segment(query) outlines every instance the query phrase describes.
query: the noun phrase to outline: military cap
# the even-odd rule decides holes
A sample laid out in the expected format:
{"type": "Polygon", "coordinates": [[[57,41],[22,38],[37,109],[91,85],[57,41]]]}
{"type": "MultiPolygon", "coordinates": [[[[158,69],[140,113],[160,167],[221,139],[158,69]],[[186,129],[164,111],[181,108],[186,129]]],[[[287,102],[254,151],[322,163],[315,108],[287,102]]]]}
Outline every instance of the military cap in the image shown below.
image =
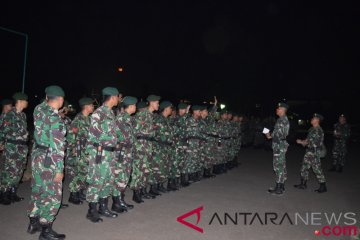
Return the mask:
{"type": "Polygon", "coordinates": [[[283,102],[281,102],[277,104],[277,108],[282,107],[288,109],[289,109],[289,105],[283,102]]]}
{"type": "Polygon", "coordinates": [[[48,86],[45,90],[45,92],[47,96],[60,97],[65,97],[65,94],[62,88],[56,85],[51,85],[53,86],[48,86]]]}
{"type": "Polygon", "coordinates": [[[141,101],[142,102],[138,102],[137,105],[137,109],[141,109],[149,107],[148,106],[147,102],[141,101]]]}
{"type": "Polygon", "coordinates": [[[194,105],[193,107],[192,105],[192,110],[195,111],[200,110],[201,111],[202,110],[202,106],[198,105],[194,105]]]}
{"type": "Polygon", "coordinates": [[[13,97],[13,98],[15,101],[20,100],[26,100],[27,102],[28,98],[28,96],[24,93],[18,92],[14,94],[13,97]]]}
{"type": "Polygon", "coordinates": [[[185,103],[179,103],[178,105],[178,109],[187,109],[188,105],[185,103]]]}
{"type": "Polygon", "coordinates": [[[3,106],[12,104],[11,105],[14,103],[13,102],[11,99],[3,99],[1,102],[2,107],[3,106]]]}
{"type": "Polygon", "coordinates": [[[227,114],[228,112],[228,111],[224,109],[220,111],[220,115],[227,114]]]}
{"type": "Polygon", "coordinates": [[[136,97],[128,96],[127,96],[123,99],[122,104],[125,106],[127,106],[136,104],[138,101],[136,97]]]}
{"type": "Polygon", "coordinates": [[[345,114],[342,114],[338,117],[341,117],[346,118],[345,114]]]}
{"type": "Polygon", "coordinates": [[[324,118],[321,114],[315,113],[313,114],[313,118],[317,118],[321,121],[323,121],[324,118]]]}
{"type": "Polygon", "coordinates": [[[160,104],[159,109],[162,110],[163,110],[168,107],[172,107],[174,105],[169,101],[162,101],[160,104]]]}
{"type": "Polygon", "coordinates": [[[102,90],[102,95],[105,96],[115,96],[119,95],[119,92],[117,88],[111,87],[107,87],[102,90]]]}
{"type": "Polygon", "coordinates": [[[79,100],[79,104],[82,108],[82,106],[89,105],[94,103],[94,100],[90,98],[82,98],[79,100]]]}
{"type": "Polygon", "coordinates": [[[147,101],[149,102],[154,101],[158,101],[162,98],[160,96],[154,95],[150,95],[147,97],[147,101]]]}

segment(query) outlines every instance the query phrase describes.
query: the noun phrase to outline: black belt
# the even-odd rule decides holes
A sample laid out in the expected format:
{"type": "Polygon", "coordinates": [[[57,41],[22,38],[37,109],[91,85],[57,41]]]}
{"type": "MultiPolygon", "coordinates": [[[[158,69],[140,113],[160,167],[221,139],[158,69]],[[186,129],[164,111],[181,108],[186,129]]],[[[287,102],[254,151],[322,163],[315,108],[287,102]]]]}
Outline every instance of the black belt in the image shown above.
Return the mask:
{"type": "Polygon", "coordinates": [[[192,136],[193,137],[188,137],[187,140],[201,140],[202,141],[206,139],[200,137],[192,136]]]}
{"type": "Polygon", "coordinates": [[[172,146],[172,143],[168,142],[160,141],[157,142],[161,145],[168,146],[172,146]]]}
{"type": "Polygon", "coordinates": [[[8,139],[7,141],[6,139],[6,142],[18,145],[27,145],[27,141],[19,140],[12,140],[8,139]]]}
{"type": "Polygon", "coordinates": [[[41,149],[44,150],[48,150],[49,147],[37,144],[36,142],[35,144],[35,148],[41,149]]]}
{"type": "Polygon", "coordinates": [[[209,134],[207,134],[207,136],[215,138],[219,138],[219,135],[209,134]]]}
{"type": "Polygon", "coordinates": [[[92,145],[97,148],[97,147],[101,146],[102,149],[106,151],[113,152],[117,149],[114,147],[106,146],[102,146],[98,144],[100,143],[93,143],[92,145]]]}
{"type": "Polygon", "coordinates": [[[154,141],[156,140],[152,137],[144,136],[137,136],[137,139],[140,140],[154,141]]]}
{"type": "Polygon", "coordinates": [[[222,140],[227,140],[231,139],[231,137],[221,137],[222,140]]]}

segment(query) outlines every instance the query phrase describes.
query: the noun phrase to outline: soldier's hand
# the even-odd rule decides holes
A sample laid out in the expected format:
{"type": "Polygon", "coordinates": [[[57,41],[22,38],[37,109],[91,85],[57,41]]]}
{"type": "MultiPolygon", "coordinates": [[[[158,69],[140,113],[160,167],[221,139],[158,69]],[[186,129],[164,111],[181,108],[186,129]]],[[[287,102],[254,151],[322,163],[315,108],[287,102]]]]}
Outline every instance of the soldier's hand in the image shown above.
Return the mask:
{"type": "Polygon", "coordinates": [[[62,182],[64,174],[62,173],[56,173],[54,180],[54,182],[58,183],[62,182]]]}
{"type": "Polygon", "coordinates": [[[187,112],[188,114],[191,107],[191,105],[188,105],[186,110],[186,114],[187,112]]]}
{"type": "Polygon", "coordinates": [[[218,103],[217,98],[218,97],[214,96],[214,104],[216,107],[217,103],[218,103]]]}

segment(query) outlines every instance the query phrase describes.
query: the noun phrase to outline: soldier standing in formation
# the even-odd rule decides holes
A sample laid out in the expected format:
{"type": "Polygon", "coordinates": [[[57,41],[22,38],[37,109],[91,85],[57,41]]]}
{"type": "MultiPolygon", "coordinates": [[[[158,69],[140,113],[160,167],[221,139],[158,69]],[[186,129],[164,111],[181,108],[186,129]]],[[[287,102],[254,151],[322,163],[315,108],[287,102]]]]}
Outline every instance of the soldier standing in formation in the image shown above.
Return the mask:
{"type": "Polygon", "coordinates": [[[320,188],[315,192],[322,193],[327,191],[326,184],[325,175],[324,177],[323,171],[321,167],[320,150],[323,145],[324,137],[324,133],[320,125],[323,120],[323,116],[319,114],[315,113],[311,120],[312,127],[309,131],[306,139],[302,140],[298,139],[296,142],[307,148],[306,151],[300,172],[301,176],[301,180],[300,184],[294,186],[295,188],[302,189],[307,189],[307,183],[309,176],[309,170],[311,167],[315,174],[320,184],[320,188]]]}
{"type": "Polygon", "coordinates": [[[345,164],[347,151],[347,145],[351,134],[350,127],[346,122],[346,118],[344,114],[343,114],[339,116],[339,121],[334,126],[334,136],[333,157],[333,163],[332,168],[328,171],[333,171],[342,172],[343,168],[345,164]]]}

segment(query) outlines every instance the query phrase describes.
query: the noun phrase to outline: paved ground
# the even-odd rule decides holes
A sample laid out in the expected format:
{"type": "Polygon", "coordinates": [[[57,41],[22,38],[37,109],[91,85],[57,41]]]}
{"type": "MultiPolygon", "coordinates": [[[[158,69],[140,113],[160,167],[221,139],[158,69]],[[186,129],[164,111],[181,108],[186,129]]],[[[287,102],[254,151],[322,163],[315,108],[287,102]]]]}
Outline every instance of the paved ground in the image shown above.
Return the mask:
{"type": "MultiPolygon", "coordinates": [[[[271,152],[261,150],[245,149],[240,154],[242,165],[228,173],[209,180],[204,180],[180,191],[169,193],[154,200],[149,200],[127,213],[121,215],[116,219],[106,219],[102,224],[94,224],[85,219],[87,206],[71,206],[67,209],[61,210],[54,225],[55,230],[67,234],[67,239],[141,240],[145,239],[168,240],[177,239],[181,240],[208,239],[244,239],[248,240],[275,239],[350,239],[349,237],[315,236],[314,231],[327,224],[324,214],[352,212],[356,213],[357,225],[360,226],[360,185],[359,170],[360,164],[358,160],[359,152],[355,146],[351,151],[348,163],[342,174],[326,172],[329,193],[319,194],[312,192],[318,185],[312,173],[308,190],[302,191],[293,188],[292,185],[298,182],[300,165],[304,151],[300,148],[291,147],[288,154],[288,179],[286,187],[286,194],[280,197],[269,195],[267,191],[268,187],[273,185],[272,160],[271,152]],[[266,212],[278,213],[278,219],[274,221],[278,223],[286,213],[294,221],[294,214],[299,211],[304,217],[306,213],[321,213],[313,217],[320,217],[321,226],[291,225],[286,218],[282,225],[265,224],[264,217],[266,212]],[[181,215],[200,206],[204,207],[198,227],[205,229],[203,234],[193,230],[177,222],[176,218],[181,215]],[[245,226],[244,221],[244,215],[239,216],[237,225],[227,219],[227,224],[224,223],[224,212],[235,218],[233,214],[250,212],[245,226]],[[257,212],[264,224],[262,225],[257,217],[250,226],[250,221],[257,212]],[[209,225],[210,221],[216,212],[220,218],[223,225],[216,219],[209,225]]],[[[0,205],[0,222],[1,230],[0,239],[37,239],[37,235],[27,235],[26,230],[28,220],[26,216],[26,210],[30,192],[29,183],[25,183],[20,186],[19,194],[26,197],[26,201],[6,207],[0,205]]],[[[330,163],[330,159],[324,159],[323,164],[327,170],[330,163]]],[[[186,220],[195,224],[195,214],[186,220]]],[[[66,189],[64,198],[67,203],[68,193],[66,189]]],[[[341,219],[339,225],[344,225],[345,220],[341,219]]],[[[126,199],[131,199],[130,191],[126,199]]]]}

